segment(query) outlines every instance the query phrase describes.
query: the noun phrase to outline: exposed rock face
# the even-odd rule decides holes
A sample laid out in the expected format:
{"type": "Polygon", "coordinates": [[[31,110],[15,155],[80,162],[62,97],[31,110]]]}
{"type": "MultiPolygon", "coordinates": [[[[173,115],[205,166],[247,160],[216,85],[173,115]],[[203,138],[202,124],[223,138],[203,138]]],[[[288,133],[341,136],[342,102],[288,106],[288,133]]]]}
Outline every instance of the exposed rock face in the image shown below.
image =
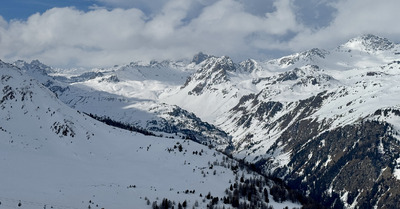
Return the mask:
{"type": "MultiPolygon", "coordinates": [[[[337,97],[336,93],[325,91],[309,98],[292,103],[284,104],[273,101],[264,102],[259,95],[250,94],[241,98],[238,104],[230,111],[234,115],[242,115],[235,120],[237,126],[250,129],[258,121],[262,121],[263,129],[268,131],[281,130],[280,135],[268,150],[264,157],[255,158],[254,164],[263,170],[267,174],[282,178],[293,188],[298,189],[329,208],[347,208],[351,207],[370,208],[375,206],[379,208],[399,208],[400,194],[398,189],[400,182],[393,174],[398,167],[396,162],[400,155],[400,143],[396,131],[390,123],[377,121],[376,117],[394,118],[400,116],[400,110],[393,108],[378,109],[368,116],[348,125],[332,127],[332,119],[327,119],[320,120],[314,116],[330,98],[337,97]],[[289,153],[288,162],[282,166],[276,159],[281,153],[289,153]]],[[[258,153],[258,148],[252,147],[258,142],[253,142],[256,134],[247,134],[236,144],[236,148],[248,144],[247,148],[258,153]]],[[[351,106],[351,102],[346,105],[351,106]]]]}
{"type": "Polygon", "coordinates": [[[194,56],[192,60],[193,63],[198,64],[199,64],[210,57],[210,56],[205,54],[201,52],[197,53],[199,54],[194,55],[194,56]]]}
{"type": "Polygon", "coordinates": [[[279,64],[282,65],[292,65],[300,61],[311,62],[315,59],[321,58],[325,58],[326,55],[330,53],[329,52],[317,48],[313,48],[313,49],[300,53],[298,53],[294,55],[284,57],[280,59],[279,60],[279,64]]]}
{"type": "Polygon", "coordinates": [[[227,82],[231,79],[228,73],[237,71],[237,65],[233,63],[233,61],[228,57],[223,57],[219,58],[213,57],[208,58],[204,63],[202,67],[194,74],[188,78],[186,82],[182,88],[184,88],[191,82],[199,82],[190,92],[189,90],[189,95],[199,95],[203,93],[203,91],[212,89],[212,86],[227,82]]]}
{"type": "Polygon", "coordinates": [[[362,49],[369,52],[383,51],[393,49],[396,45],[390,41],[386,38],[379,37],[371,34],[367,34],[362,36],[354,38],[350,40],[345,44],[343,45],[352,47],[357,46],[358,49],[362,49]]]}
{"type": "Polygon", "coordinates": [[[291,186],[307,192],[312,197],[316,199],[325,205],[334,208],[348,207],[352,205],[357,205],[364,208],[369,208],[373,205],[377,205],[380,208],[390,208],[399,206],[399,190],[394,189],[391,195],[388,195],[379,188],[387,188],[389,187],[398,188],[400,184],[391,174],[394,168],[394,164],[400,153],[400,145],[399,141],[391,136],[391,126],[386,123],[382,123],[375,121],[363,121],[358,124],[350,125],[327,131],[320,133],[316,131],[321,124],[312,121],[305,120],[295,124],[288,128],[279,141],[283,140],[288,141],[285,149],[290,149],[293,154],[290,161],[286,167],[275,171],[276,174],[285,178],[291,186]],[[340,197],[344,202],[336,201],[340,197]]]}

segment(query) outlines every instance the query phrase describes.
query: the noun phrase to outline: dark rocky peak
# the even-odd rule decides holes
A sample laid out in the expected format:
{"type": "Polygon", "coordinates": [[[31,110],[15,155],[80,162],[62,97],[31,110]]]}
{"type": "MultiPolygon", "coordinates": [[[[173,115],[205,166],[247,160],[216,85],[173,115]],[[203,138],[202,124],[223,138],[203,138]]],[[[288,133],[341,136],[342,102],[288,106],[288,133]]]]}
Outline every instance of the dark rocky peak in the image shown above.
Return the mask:
{"type": "MultiPolygon", "coordinates": [[[[271,84],[275,84],[278,82],[293,81],[305,76],[307,74],[306,72],[299,68],[295,68],[292,70],[290,70],[271,77],[265,77],[261,78],[253,79],[252,83],[256,85],[262,81],[267,81],[271,84]]],[[[318,66],[316,66],[312,65],[311,68],[314,68],[319,69],[318,66]]]]}
{"type": "Polygon", "coordinates": [[[315,57],[325,58],[325,56],[329,53],[326,51],[321,49],[315,48],[312,49],[301,53],[301,57],[302,56],[305,58],[313,59],[315,57]]]}
{"type": "Polygon", "coordinates": [[[151,66],[150,63],[154,62],[155,62],[157,61],[152,61],[149,63],[139,62],[132,62],[127,65],[124,65],[117,68],[118,71],[130,71],[130,70],[139,68],[151,66]]]}
{"type": "Polygon", "coordinates": [[[213,85],[216,85],[230,81],[230,77],[229,72],[236,72],[237,66],[230,58],[226,56],[220,57],[211,57],[204,61],[203,60],[202,66],[196,73],[189,77],[182,88],[184,88],[192,82],[196,82],[197,84],[195,88],[188,93],[198,95],[202,93],[204,89],[211,89],[213,85]]]}
{"type": "Polygon", "coordinates": [[[41,75],[48,75],[48,73],[50,73],[54,72],[52,68],[44,64],[38,60],[32,60],[31,63],[28,63],[24,61],[20,60],[17,61],[13,64],[22,70],[25,71],[29,74],[33,74],[37,73],[41,75]]]}
{"type": "Polygon", "coordinates": [[[112,83],[116,83],[120,82],[120,79],[115,75],[111,75],[111,76],[104,78],[103,78],[98,82],[105,82],[112,83]]]}
{"type": "Polygon", "coordinates": [[[366,34],[349,40],[348,42],[343,45],[344,46],[348,48],[353,49],[364,50],[369,52],[380,51],[390,50],[390,49],[394,48],[395,44],[390,41],[386,38],[385,38],[370,34],[366,34]]]}
{"type": "Polygon", "coordinates": [[[152,60],[148,63],[139,61],[140,62],[132,62],[128,65],[127,66],[123,66],[122,69],[125,70],[127,69],[130,70],[133,68],[150,68],[157,69],[164,68],[170,66],[171,62],[172,61],[166,60],[160,61],[156,60],[152,60]]]}
{"type": "Polygon", "coordinates": [[[151,60],[149,63],[143,62],[142,61],[132,62],[124,67],[123,65],[121,69],[141,68],[145,67],[148,68],[159,68],[170,67],[170,66],[175,64],[176,63],[170,60],[164,60],[160,61],[156,60],[151,60]]]}
{"type": "Polygon", "coordinates": [[[199,64],[204,61],[211,57],[214,57],[209,55],[208,55],[201,52],[199,52],[199,53],[193,56],[192,63],[195,63],[196,65],[199,64]]]}
{"type": "Polygon", "coordinates": [[[261,68],[255,60],[251,59],[248,59],[244,61],[240,63],[239,62],[239,66],[241,71],[250,73],[259,69],[261,69],[261,68]]]}
{"type": "Polygon", "coordinates": [[[316,65],[306,65],[300,68],[295,68],[291,70],[272,76],[268,77],[261,77],[251,80],[254,85],[260,84],[258,83],[263,82],[267,85],[274,85],[278,83],[284,83],[282,82],[292,81],[291,83],[292,87],[299,86],[307,86],[316,85],[324,87],[328,87],[334,85],[338,81],[330,75],[324,73],[324,71],[320,69],[320,67],[316,65]]]}
{"type": "Polygon", "coordinates": [[[12,65],[8,63],[4,62],[0,59],[0,68],[13,68],[13,65],[12,65]]]}
{"type": "Polygon", "coordinates": [[[160,63],[156,60],[151,60],[149,64],[152,66],[157,65],[160,63]]]}
{"type": "Polygon", "coordinates": [[[150,66],[153,67],[166,67],[171,65],[169,64],[173,63],[169,60],[165,60],[161,61],[152,60],[151,62],[150,60],[150,66]]]}
{"type": "Polygon", "coordinates": [[[197,80],[203,80],[206,78],[217,77],[222,78],[222,77],[226,78],[227,72],[235,72],[237,68],[236,66],[230,58],[226,56],[221,56],[223,57],[211,57],[206,60],[203,65],[197,72],[195,76],[197,80]],[[214,75],[216,76],[211,76],[214,75]]]}
{"type": "Polygon", "coordinates": [[[211,72],[222,71],[228,71],[232,72],[236,71],[236,66],[231,59],[227,56],[221,56],[223,57],[216,58],[216,57],[209,59],[207,63],[203,68],[204,69],[210,69],[213,71],[211,72]]]}
{"type": "Polygon", "coordinates": [[[276,80],[282,82],[292,80],[296,80],[301,77],[302,77],[306,74],[303,70],[299,68],[295,68],[295,69],[288,71],[278,75],[278,76],[276,80]]]}
{"type": "Polygon", "coordinates": [[[329,87],[335,85],[336,81],[333,77],[327,74],[323,73],[317,65],[307,65],[300,68],[295,68],[291,70],[287,71],[271,77],[259,78],[252,81],[253,84],[257,84],[263,81],[268,85],[275,85],[280,83],[291,82],[287,83],[293,87],[298,86],[314,86],[329,87]]]}
{"type": "Polygon", "coordinates": [[[121,66],[122,69],[124,69],[128,67],[133,67],[140,66],[142,65],[138,62],[130,62],[129,64],[125,66],[121,66]]]}
{"type": "Polygon", "coordinates": [[[375,50],[388,50],[393,48],[394,47],[394,43],[390,42],[387,38],[384,38],[369,34],[362,36],[361,39],[363,41],[363,45],[367,48],[369,48],[375,50]]]}
{"type": "Polygon", "coordinates": [[[43,63],[36,59],[37,60],[32,60],[30,64],[34,66],[40,67],[43,68],[50,68],[50,67],[44,64],[43,63]]]}
{"type": "Polygon", "coordinates": [[[279,60],[279,64],[282,65],[292,65],[299,61],[304,60],[302,61],[308,62],[313,61],[316,59],[320,58],[324,59],[329,52],[328,51],[316,48],[312,48],[314,49],[309,50],[299,53],[292,55],[287,56],[280,59],[279,60]]]}

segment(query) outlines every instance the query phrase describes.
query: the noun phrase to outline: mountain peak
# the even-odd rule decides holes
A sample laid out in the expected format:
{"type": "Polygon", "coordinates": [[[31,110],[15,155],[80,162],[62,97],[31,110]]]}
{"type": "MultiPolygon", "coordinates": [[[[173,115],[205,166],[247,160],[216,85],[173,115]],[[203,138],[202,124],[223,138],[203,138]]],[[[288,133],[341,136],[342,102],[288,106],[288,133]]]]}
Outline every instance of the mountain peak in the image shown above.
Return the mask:
{"type": "Polygon", "coordinates": [[[19,68],[30,73],[27,74],[38,73],[42,75],[46,75],[49,73],[53,72],[53,70],[51,67],[44,64],[38,60],[32,60],[31,63],[26,62],[22,60],[19,60],[13,63],[13,64],[19,68]]]}
{"type": "Polygon", "coordinates": [[[278,58],[279,65],[292,65],[301,60],[308,62],[313,61],[317,59],[324,59],[327,54],[329,54],[329,52],[322,49],[314,48],[300,53],[298,53],[283,57],[279,59],[278,58]]]}
{"type": "Polygon", "coordinates": [[[0,59],[0,68],[12,68],[12,65],[8,63],[7,63],[0,59]]]}
{"type": "Polygon", "coordinates": [[[199,64],[210,57],[212,56],[205,54],[201,52],[198,53],[193,56],[192,62],[196,64],[199,64]]]}
{"type": "Polygon", "coordinates": [[[243,60],[240,64],[239,62],[239,65],[244,72],[248,72],[250,73],[256,70],[261,69],[261,68],[257,62],[253,59],[248,59],[244,61],[243,60]]]}
{"type": "Polygon", "coordinates": [[[325,58],[325,55],[329,53],[328,52],[324,50],[318,48],[315,48],[308,50],[300,54],[306,58],[313,59],[311,58],[315,57],[325,58]]]}
{"type": "Polygon", "coordinates": [[[393,48],[395,44],[390,41],[386,38],[381,37],[371,34],[367,34],[351,39],[346,43],[343,46],[350,49],[355,50],[371,52],[376,51],[383,51],[388,50],[393,48]]]}

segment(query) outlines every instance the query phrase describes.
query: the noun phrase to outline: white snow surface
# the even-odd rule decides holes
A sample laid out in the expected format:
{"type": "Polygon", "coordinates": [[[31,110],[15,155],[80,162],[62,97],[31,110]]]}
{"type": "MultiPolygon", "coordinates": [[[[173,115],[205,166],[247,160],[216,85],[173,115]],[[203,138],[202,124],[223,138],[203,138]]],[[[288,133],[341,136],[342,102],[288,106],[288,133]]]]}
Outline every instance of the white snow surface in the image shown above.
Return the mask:
{"type": "MultiPolygon", "coordinates": [[[[216,125],[231,136],[233,142],[237,147],[233,156],[253,162],[265,155],[267,150],[271,147],[284,131],[278,128],[266,131],[265,126],[292,110],[298,102],[323,92],[330,95],[323,105],[312,114],[311,118],[320,121],[325,121],[332,129],[365,120],[379,120],[389,122],[394,128],[394,132],[400,131],[400,118],[395,115],[375,115],[376,110],[389,109],[399,110],[400,106],[399,93],[400,95],[400,45],[391,43],[384,39],[367,35],[355,38],[346,43],[331,50],[314,49],[273,60],[258,62],[250,60],[235,65],[237,71],[226,71],[226,80],[220,80],[216,83],[203,80],[206,72],[214,80],[220,71],[206,71],[205,66],[217,67],[216,63],[231,66],[233,61],[226,57],[207,59],[197,65],[193,63],[165,61],[160,63],[154,62],[150,64],[134,63],[124,66],[118,66],[108,69],[99,69],[85,70],[45,69],[53,76],[64,76],[70,78],[86,72],[102,72],[102,76],[65,84],[65,87],[76,88],[71,95],[63,95],[63,101],[72,101],[72,107],[86,112],[93,111],[101,115],[107,114],[123,121],[134,121],[138,124],[166,112],[173,104],[194,113],[203,120],[216,125]],[[268,120],[253,119],[249,127],[237,126],[237,121],[244,112],[236,113],[231,111],[239,102],[242,97],[251,94],[258,95],[263,102],[277,101],[283,104],[282,110],[268,120]],[[84,89],[91,98],[87,101],[80,101],[82,94],[78,89],[84,89]],[[199,95],[189,93],[199,85],[206,86],[199,95]],[[298,77],[287,79],[281,79],[290,73],[294,73],[298,77]],[[249,134],[254,135],[251,140],[244,140],[249,134]],[[118,81],[108,80],[113,76],[117,77],[118,81]],[[245,67],[251,65],[255,66],[250,70],[245,67]]],[[[273,157],[277,166],[283,166],[289,162],[290,152],[274,152],[273,157]]],[[[155,138],[139,136],[145,140],[160,140],[155,138]]],[[[395,174],[400,180],[400,171],[396,168],[395,174]]],[[[247,111],[252,111],[250,103],[245,106],[247,111]]],[[[47,125],[53,125],[50,120],[47,125]]],[[[19,123],[14,121],[14,126],[19,123]]],[[[328,165],[329,161],[323,163],[328,165]]]]}
{"type": "MultiPolygon", "coordinates": [[[[209,162],[223,162],[223,155],[216,151],[194,142],[177,139],[150,137],[107,126],[67,106],[58,100],[55,95],[36,81],[10,65],[0,62],[0,88],[3,92],[3,97],[0,102],[0,149],[1,185],[0,196],[1,208],[27,208],[31,209],[48,208],[89,208],[116,208],[150,208],[146,200],[161,202],[163,197],[178,202],[188,201],[188,206],[192,207],[197,200],[201,209],[206,207],[199,194],[205,195],[210,191],[212,195],[223,197],[225,188],[229,188],[229,181],[234,182],[235,176],[231,170],[222,166],[214,166],[213,170],[209,170],[209,162]],[[180,153],[174,146],[181,144],[184,150],[180,153]],[[203,155],[192,155],[193,151],[203,151],[203,155]],[[185,194],[184,190],[195,190],[194,194],[185,194]],[[216,175],[211,174],[215,169],[216,175]]],[[[272,200],[271,204],[276,208],[301,206],[290,202],[276,203],[272,200]]],[[[240,171],[247,176],[258,176],[255,173],[240,171]]]]}

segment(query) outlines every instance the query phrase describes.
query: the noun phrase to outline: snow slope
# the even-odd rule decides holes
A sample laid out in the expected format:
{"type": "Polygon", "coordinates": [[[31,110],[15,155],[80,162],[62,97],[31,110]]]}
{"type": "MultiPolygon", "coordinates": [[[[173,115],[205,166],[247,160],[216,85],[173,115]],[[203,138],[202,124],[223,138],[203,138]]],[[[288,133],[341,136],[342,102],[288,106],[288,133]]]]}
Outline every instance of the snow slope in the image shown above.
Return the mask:
{"type": "Polygon", "coordinates": [[[91,71],[53,69],[37,61],[32,61],[30,64],[23,61],[19,61],[13,64],[20,68],[25,72],[38,80],[56,94],[59,99],[69,106],[84,113],[91,114],[101,117],[105,117],[122,123],[127,124],[159,134],[178,136],[185,138],[190,138],[202,143],[211,144],[222,150],[226,148],[230,143],[230,139],[225,133],[214,126],[203,121],[194,114],[184,110],[177,106],[158,102],[157,98],[162,92],[167,91],[172,88],[178,88],[177,85],[184,80],[193,67],[184,68],[182,63],[170,62],[165,61],[161,63],[153,62],[149,65],[141,65],[134,63],[124,66],[116,66],[110,69],[94,69],[91,71]]]}
{"type": "Polygon", "coordinates": [[[164,100],[184,107],[210,121],[232,136],[232,143],[235,149],[232,153],[235,157],[261,166],[266,172],[283,178],[292,186],[301,190],[322,202],[326,207],[353,208],[362,205],[367,207],[388,208],[398,207],[398,190],[381,190],[377,192],[372,188],[393,187],[398,185],[399,161],[399,107],[400,101],[397,96],[400,92],[398,73],[400,69],[400,45],[392,43],[386,39],[371,35],[364,35],[350,40],[346,43],[332,50],[313,49],[274,60],[258,63],[255,71],[239,70],[243,64],[235,64],[223,57],[216,61],[212,60],[204,61],[203,66],[212,65],[205,69],[200,68],[177,93],[164,100]],[[186,105],[185,99],[195,100],[194,104],[186,105]],[[352,178],[352,183],[346,180],[352,178]]]}
{"type": "MultiPolygon", "coordinates": [[[[31,63],[18,62],[14,64],[49,88],[63,102],[76,110],[110,118],[117,121],[141,127],[170,137],[195,135],[201,142],[214,145],[231,153],[234,157],[254,164],[268,173],[282,178],[292,186],[311,196],[329,207],[350,208],[369,202],[369,207],[388,208],[400,201],[396,196],[400,191],[375,189],[396,185],[400,171],[400,160],[398,141],[400,109],[399,91],[400,45],[383,38],[372,35],[365,35],[354,38],[332,50],[313,49],[269,61],[259,62],[250,59],[236,64],[228,56],[218,57],[201,54],[196,55],[192,61],[137,63],[105,69],[79,70],[54,69],[35,61],[31,63]],[[351,183],[345,180],[354,179],[351,183]]],[[[71,125],[71,119],[57,121],[57,125],[71,125]]],[[[51,126],[56,122],[51,120],[47,126],[51,126]]]]}
{"type": "MultiPolygon", "coordinates": [[[[1,169],[0,180],[0,208],[89,208],[149,208],[155,200],[159,205],[165,197],[175,202],[175,207],[186,200],[188,207],[196,206],[204,209],[211,200],[204,198],[209,192],[214,196],[222,197],[231,183],[237,182],[238,175],[243,175],[247,178],[261,178],[257,174],[242,168],[233,169],[238,163],[207,147],[188,140],[144,136],[140,134],[107,126],[67,106],[57,99],[55,95],[37,81],[26,75],[22,71],[7,63],[0,62],[0,108],[0,165],[1,169]]],[[[289,202],[277,203],[271,198],[270,204],[277,208],[286,206],[299,208],[299,204],[289,202]]],[[[276,183],[267,179],[269,186],[265,185],[267,189],[276,183]]],[[[224,205],[220,200],[219,205],[224,205]]]]}

